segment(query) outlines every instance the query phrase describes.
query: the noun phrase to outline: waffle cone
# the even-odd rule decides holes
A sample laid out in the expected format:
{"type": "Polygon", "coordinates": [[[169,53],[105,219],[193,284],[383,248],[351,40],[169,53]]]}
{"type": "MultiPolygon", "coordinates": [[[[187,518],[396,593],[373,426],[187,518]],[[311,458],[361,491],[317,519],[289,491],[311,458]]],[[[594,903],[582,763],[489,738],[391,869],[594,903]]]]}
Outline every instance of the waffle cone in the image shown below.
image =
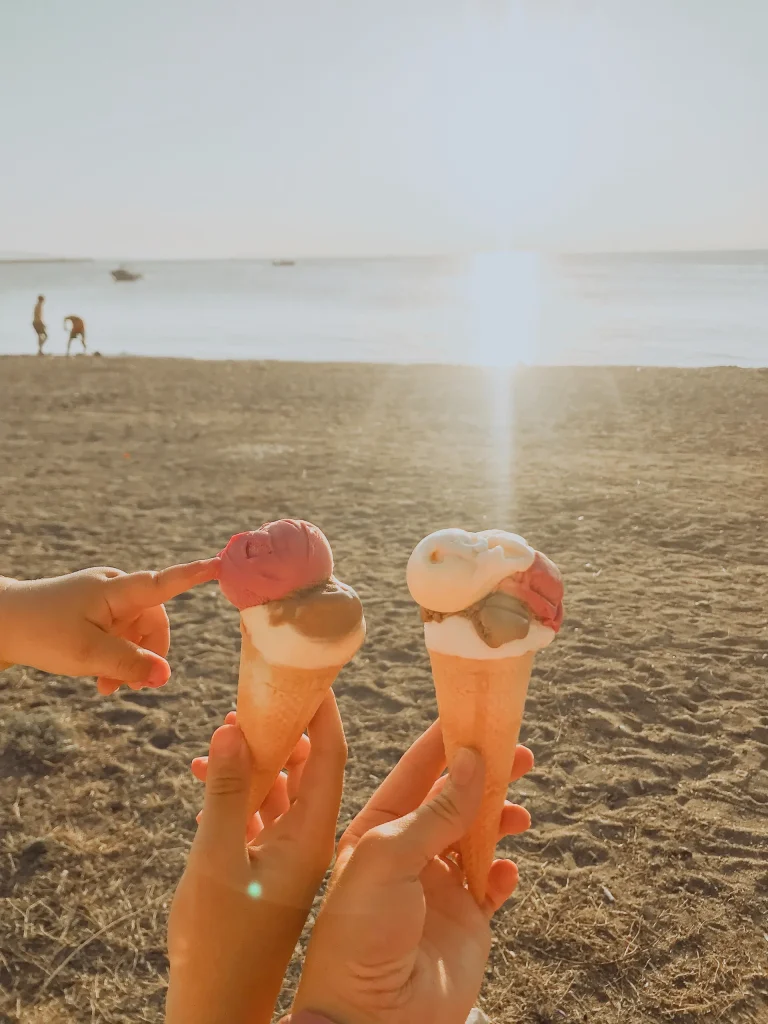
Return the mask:
{"type": "Polygon", "coordinates": [[[336,666],[310,669],[268,664],[253,644],[243,626],[237,701],[237,720],[250,749],[254,767],[250,796],[250,814],[260,807],[342,667],[336,666]]]}
{"type": "Polygon", "coordinates": [[[481,808],[472,826],[461,842],[460,850],[470,892],[479,904],[485,899],[488,877],[498,839],[499,822],[505,801],[521,723],[534,654],[495,660],[479,660],[447,655],[429,650],[446,752],[449,763],[458,747],[472,747],[482,754],[485,765],[485,785],[481,808]]]}

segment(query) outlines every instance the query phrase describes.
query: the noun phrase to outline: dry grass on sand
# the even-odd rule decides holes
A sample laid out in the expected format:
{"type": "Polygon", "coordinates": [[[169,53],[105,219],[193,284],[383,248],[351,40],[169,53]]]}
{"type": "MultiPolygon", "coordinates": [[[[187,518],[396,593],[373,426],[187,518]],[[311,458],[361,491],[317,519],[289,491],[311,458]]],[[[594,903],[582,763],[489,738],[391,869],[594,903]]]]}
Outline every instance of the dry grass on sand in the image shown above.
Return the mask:
{"type": "MultiPolygon", "coordinates": [[[[513,380],[450,369],[115,360],[0,359],[0,573],[37,576],[104,562],[132,570],[208,555],[236,531],[287,514],[318,521],[333,542],[340,576],[360,589],[370,628],[368,644],[336,686],[351,746],[342,825],[436,711],[419,621],[403,582],[407,555],[420,536],[442,525],[515,527],[559,562],[566,576],[567,616],[561,639],[537,660],[523,736],[536,753],[537,769],[514,790],[534,816],[531,832],[502,846],[521,866],[520,890],[494,921],[495,939],[481,1002],[496,1024],[703,1024],[768,1021],[768,742],[765,536],[768,372],[735,370],[530,370],[513,380]]],[[[232,705],[237,668],[238,621],[213,586],[172,602],[174,678],[165,689],[98,699],[91,683],[15,669],[0,676],[0,878],[1,1020],[32,1023],[161,1021],[167,967],[164,934],[169,902],[192,837],[201,792],[186,768],[232,705]]],[[[300,949],[282,1002],[285,1009],[300,964],[300,949]]]]}

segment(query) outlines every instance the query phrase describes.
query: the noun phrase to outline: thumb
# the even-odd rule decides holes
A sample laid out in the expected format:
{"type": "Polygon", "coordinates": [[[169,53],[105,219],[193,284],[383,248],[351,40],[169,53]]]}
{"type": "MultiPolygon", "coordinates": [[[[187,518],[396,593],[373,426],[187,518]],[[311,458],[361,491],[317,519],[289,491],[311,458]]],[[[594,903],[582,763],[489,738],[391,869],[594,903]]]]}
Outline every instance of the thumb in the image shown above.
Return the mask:
{"type": "MultiPolygon", "coordinates": [[[[383,841],[372,845],[384,855],[378,858],[383,875],[391,880],[420,874],[432,858],[459,841],[473,823],[481,804],[484,785],[484,768],[481,756],[472,748],[460,748],[452,759],[447,782],[437,794],[410,814],[375,830],[383,841]]],[[[365,836],[359,845],[365,845],[365,836]]]]}
{"type": "Polygon", "coordinates": [[[86,660],[88,673],[126,683],[146,683],[152,686],[161,686],[167,682],[171,673],[167,661],[155,652],[140,647],[124,638],[104,632],[95,626],[88,638],[88,654],[86,660]]]}
{"type": "Polygon", "coordinates": [[[250,810],[250,788],[252,772],[252,764],[245,738],[237,725],[223,725],[214,733],[210,744],[203,810],[194,845],[208,856],[234,852],[242,858],[250,810]]]}

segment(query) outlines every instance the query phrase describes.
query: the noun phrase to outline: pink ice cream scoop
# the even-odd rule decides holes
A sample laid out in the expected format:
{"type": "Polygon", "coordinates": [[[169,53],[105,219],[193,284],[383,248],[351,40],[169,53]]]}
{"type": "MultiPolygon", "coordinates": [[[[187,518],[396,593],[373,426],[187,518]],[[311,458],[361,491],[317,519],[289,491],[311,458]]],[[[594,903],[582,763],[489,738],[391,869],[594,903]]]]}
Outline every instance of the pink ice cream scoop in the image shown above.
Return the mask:
{"type": "Polygon", "coordinates": [[[526,571],[517,573],[503,580],[499,585],[499,590],[524,602],[539,621],[556,632],[560,629],[563,619],[563,598],[564,590],[562,576],[558,568],[547,556],[537,551],[533,563],[526,571]]]}
{"type": "Polygon", "coordinates": [[[285,519],[263,525],[257,530],[234,535],[220,554],[219,585],[226,598],[240,610],[284,598],[297,591],[311,587],[329,579],[333,572],[333,557],[329,541],[317,527],[303,520],[285,519]]]}

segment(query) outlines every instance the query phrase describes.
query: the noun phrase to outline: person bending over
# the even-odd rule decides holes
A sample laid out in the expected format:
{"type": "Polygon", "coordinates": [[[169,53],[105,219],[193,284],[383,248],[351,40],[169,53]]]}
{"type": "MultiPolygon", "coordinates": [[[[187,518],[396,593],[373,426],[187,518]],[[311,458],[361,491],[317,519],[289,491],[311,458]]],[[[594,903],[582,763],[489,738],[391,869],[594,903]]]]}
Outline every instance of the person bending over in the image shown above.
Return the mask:
{"type": "Polygon", "coordinates": [[[64,318],[64,327],[70,330],[67,346],[66,355],[69,356],[70,352],[70,348],[73,341],[80,340],[82,344],[83,352],[87,351],[86,345],[85,328],[84,321],[80,317],[71,315],[64,318]]]}

